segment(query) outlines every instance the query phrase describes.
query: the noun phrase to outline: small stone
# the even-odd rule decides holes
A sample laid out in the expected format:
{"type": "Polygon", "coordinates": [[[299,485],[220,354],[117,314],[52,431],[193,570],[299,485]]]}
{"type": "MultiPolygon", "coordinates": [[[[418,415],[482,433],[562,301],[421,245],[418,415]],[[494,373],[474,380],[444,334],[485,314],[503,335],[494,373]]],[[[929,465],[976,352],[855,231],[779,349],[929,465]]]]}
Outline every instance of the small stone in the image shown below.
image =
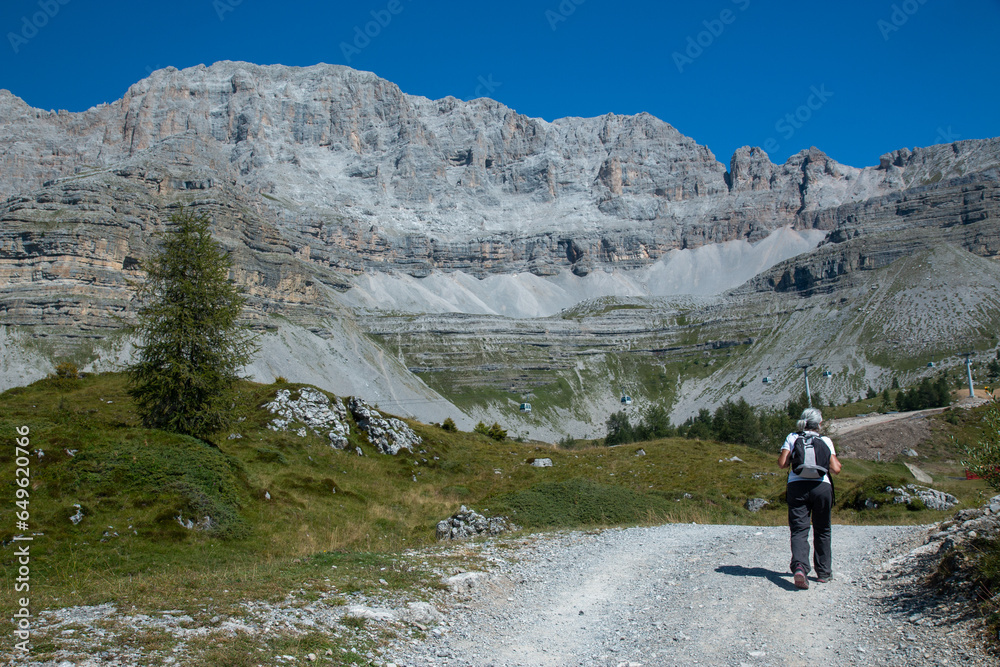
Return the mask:
{"type": "Polygon", "coordinates": [[[766,499],[760,498],[753,498],[747,500],[745,504],[746,509],[752,512],[757,512],[761,510],[770,503],[766,499]]]}

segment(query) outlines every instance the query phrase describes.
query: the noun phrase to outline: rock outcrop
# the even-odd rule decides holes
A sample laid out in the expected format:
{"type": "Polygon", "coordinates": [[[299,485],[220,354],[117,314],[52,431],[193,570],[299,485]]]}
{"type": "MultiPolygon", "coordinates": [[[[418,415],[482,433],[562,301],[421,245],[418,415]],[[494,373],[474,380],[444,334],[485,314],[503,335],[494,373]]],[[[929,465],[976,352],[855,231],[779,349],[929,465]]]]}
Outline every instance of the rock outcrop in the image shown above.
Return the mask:
{"type": "Polygon", "coordinates": [[[888,487],[886,492],[894,495],[893,503],[898,504],[910,504],[917,500],[921,501],[926,508],[934,510],[948,510],[959,504],[959,500],[953,495],[924,486],[910,484],[903,487],[888,487]]]}
{"type": "Polygon", "coordinates": [[[323,393],[313,388],[305,387],[297,390],[298,398],[292,398],[292,391],[287,389],[278,390],[275,400],[262,406],[273,414],[279,415],[268,424],[268,428],[275,431],[295,430],[299,436],[305,436],[308,429],[318,436],[322,431],[328,436],[331,446],[336,449],[345,449],[348,445],[349,427],[346,410],[340,400],[331,400],[323,393]]]}
{"type": "Polygon", "coordinates": [[[394,417],[385,417],[378,411],[366,404],[364,400],[353,396],[347,404],[359,428],[366,433],[370,442],[383,454],[396,455],[403,449],[413,451],[415,447],[421,444],[422,440],[406,423],[394,417]]]}
{"type": "Polygon", "coordinates": [[[462,505],[460,510],[449,518],[438,522],[436,529],[436,536],[438,540],[454,540],[465,539],[478,536],[493,536],[512,531],[520,530],[520,527],[503,517],[486,517],[462,505]]]}

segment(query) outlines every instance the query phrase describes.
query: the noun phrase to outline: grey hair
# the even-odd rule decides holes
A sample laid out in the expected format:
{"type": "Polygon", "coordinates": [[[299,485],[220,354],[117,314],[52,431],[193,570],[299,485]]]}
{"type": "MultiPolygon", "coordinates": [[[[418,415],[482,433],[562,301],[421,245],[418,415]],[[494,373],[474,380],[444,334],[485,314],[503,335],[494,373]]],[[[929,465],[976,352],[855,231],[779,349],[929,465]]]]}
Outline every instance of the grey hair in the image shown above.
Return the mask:
{"type": "Polygon", "coordinates": [[[814,431],[818,430],[822,421],[822,415],[819,409],[810,407],[802,411],[800,418],[797,422],[797,427],[798,431],[812,430],[814,431]]]}

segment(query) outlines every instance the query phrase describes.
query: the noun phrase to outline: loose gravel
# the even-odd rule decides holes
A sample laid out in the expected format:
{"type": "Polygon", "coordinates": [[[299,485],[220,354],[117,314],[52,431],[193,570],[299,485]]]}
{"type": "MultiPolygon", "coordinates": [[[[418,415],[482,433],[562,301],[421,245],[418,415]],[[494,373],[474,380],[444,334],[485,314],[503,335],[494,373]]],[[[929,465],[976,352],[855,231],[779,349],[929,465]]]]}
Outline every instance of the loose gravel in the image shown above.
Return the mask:
{"type": "Polygon", "coordinates": [[[824,584],[811,579],[809,590],[796,590],[787,567],[790,553],[787,528],[677,524],[653,527],[545,534],[516,539],[492,540],[465,546],[478,550],[491,567],[483,577],[465,578],[459,592],[444,594],[435,603],[445,619],[423,639],[405,639],[387,648],[380,659],[388,666],[448,665],[486,667],[569,665],[591,666],[728,665],[738,666],[821,665],[828,667],[863,665],[996,665],[996,661],[976,645],[976,622],[967,616],[967,601],[930,599],[917,583],[926,572],[918,563],[928,527],[833,526],[834,580],[824,584]]]}

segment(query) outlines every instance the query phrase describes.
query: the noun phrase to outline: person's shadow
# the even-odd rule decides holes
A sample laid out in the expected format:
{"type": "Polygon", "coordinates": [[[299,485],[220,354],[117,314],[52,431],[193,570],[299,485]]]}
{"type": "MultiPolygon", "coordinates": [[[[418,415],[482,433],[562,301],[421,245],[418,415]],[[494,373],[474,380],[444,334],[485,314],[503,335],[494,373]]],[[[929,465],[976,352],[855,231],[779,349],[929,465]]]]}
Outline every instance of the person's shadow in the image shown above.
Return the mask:
{"type": "Polygon", "coordinates": [[[793,582],[789,580],[791,574],[777,572],[763,568],[758,567],[748,568],[738,565],[726,565],[717,567],[715,571],[724,574],[743,577],[759,577],[767,579],[777,586],[786,590],[791,591],[797,590],[793,582]]]}

